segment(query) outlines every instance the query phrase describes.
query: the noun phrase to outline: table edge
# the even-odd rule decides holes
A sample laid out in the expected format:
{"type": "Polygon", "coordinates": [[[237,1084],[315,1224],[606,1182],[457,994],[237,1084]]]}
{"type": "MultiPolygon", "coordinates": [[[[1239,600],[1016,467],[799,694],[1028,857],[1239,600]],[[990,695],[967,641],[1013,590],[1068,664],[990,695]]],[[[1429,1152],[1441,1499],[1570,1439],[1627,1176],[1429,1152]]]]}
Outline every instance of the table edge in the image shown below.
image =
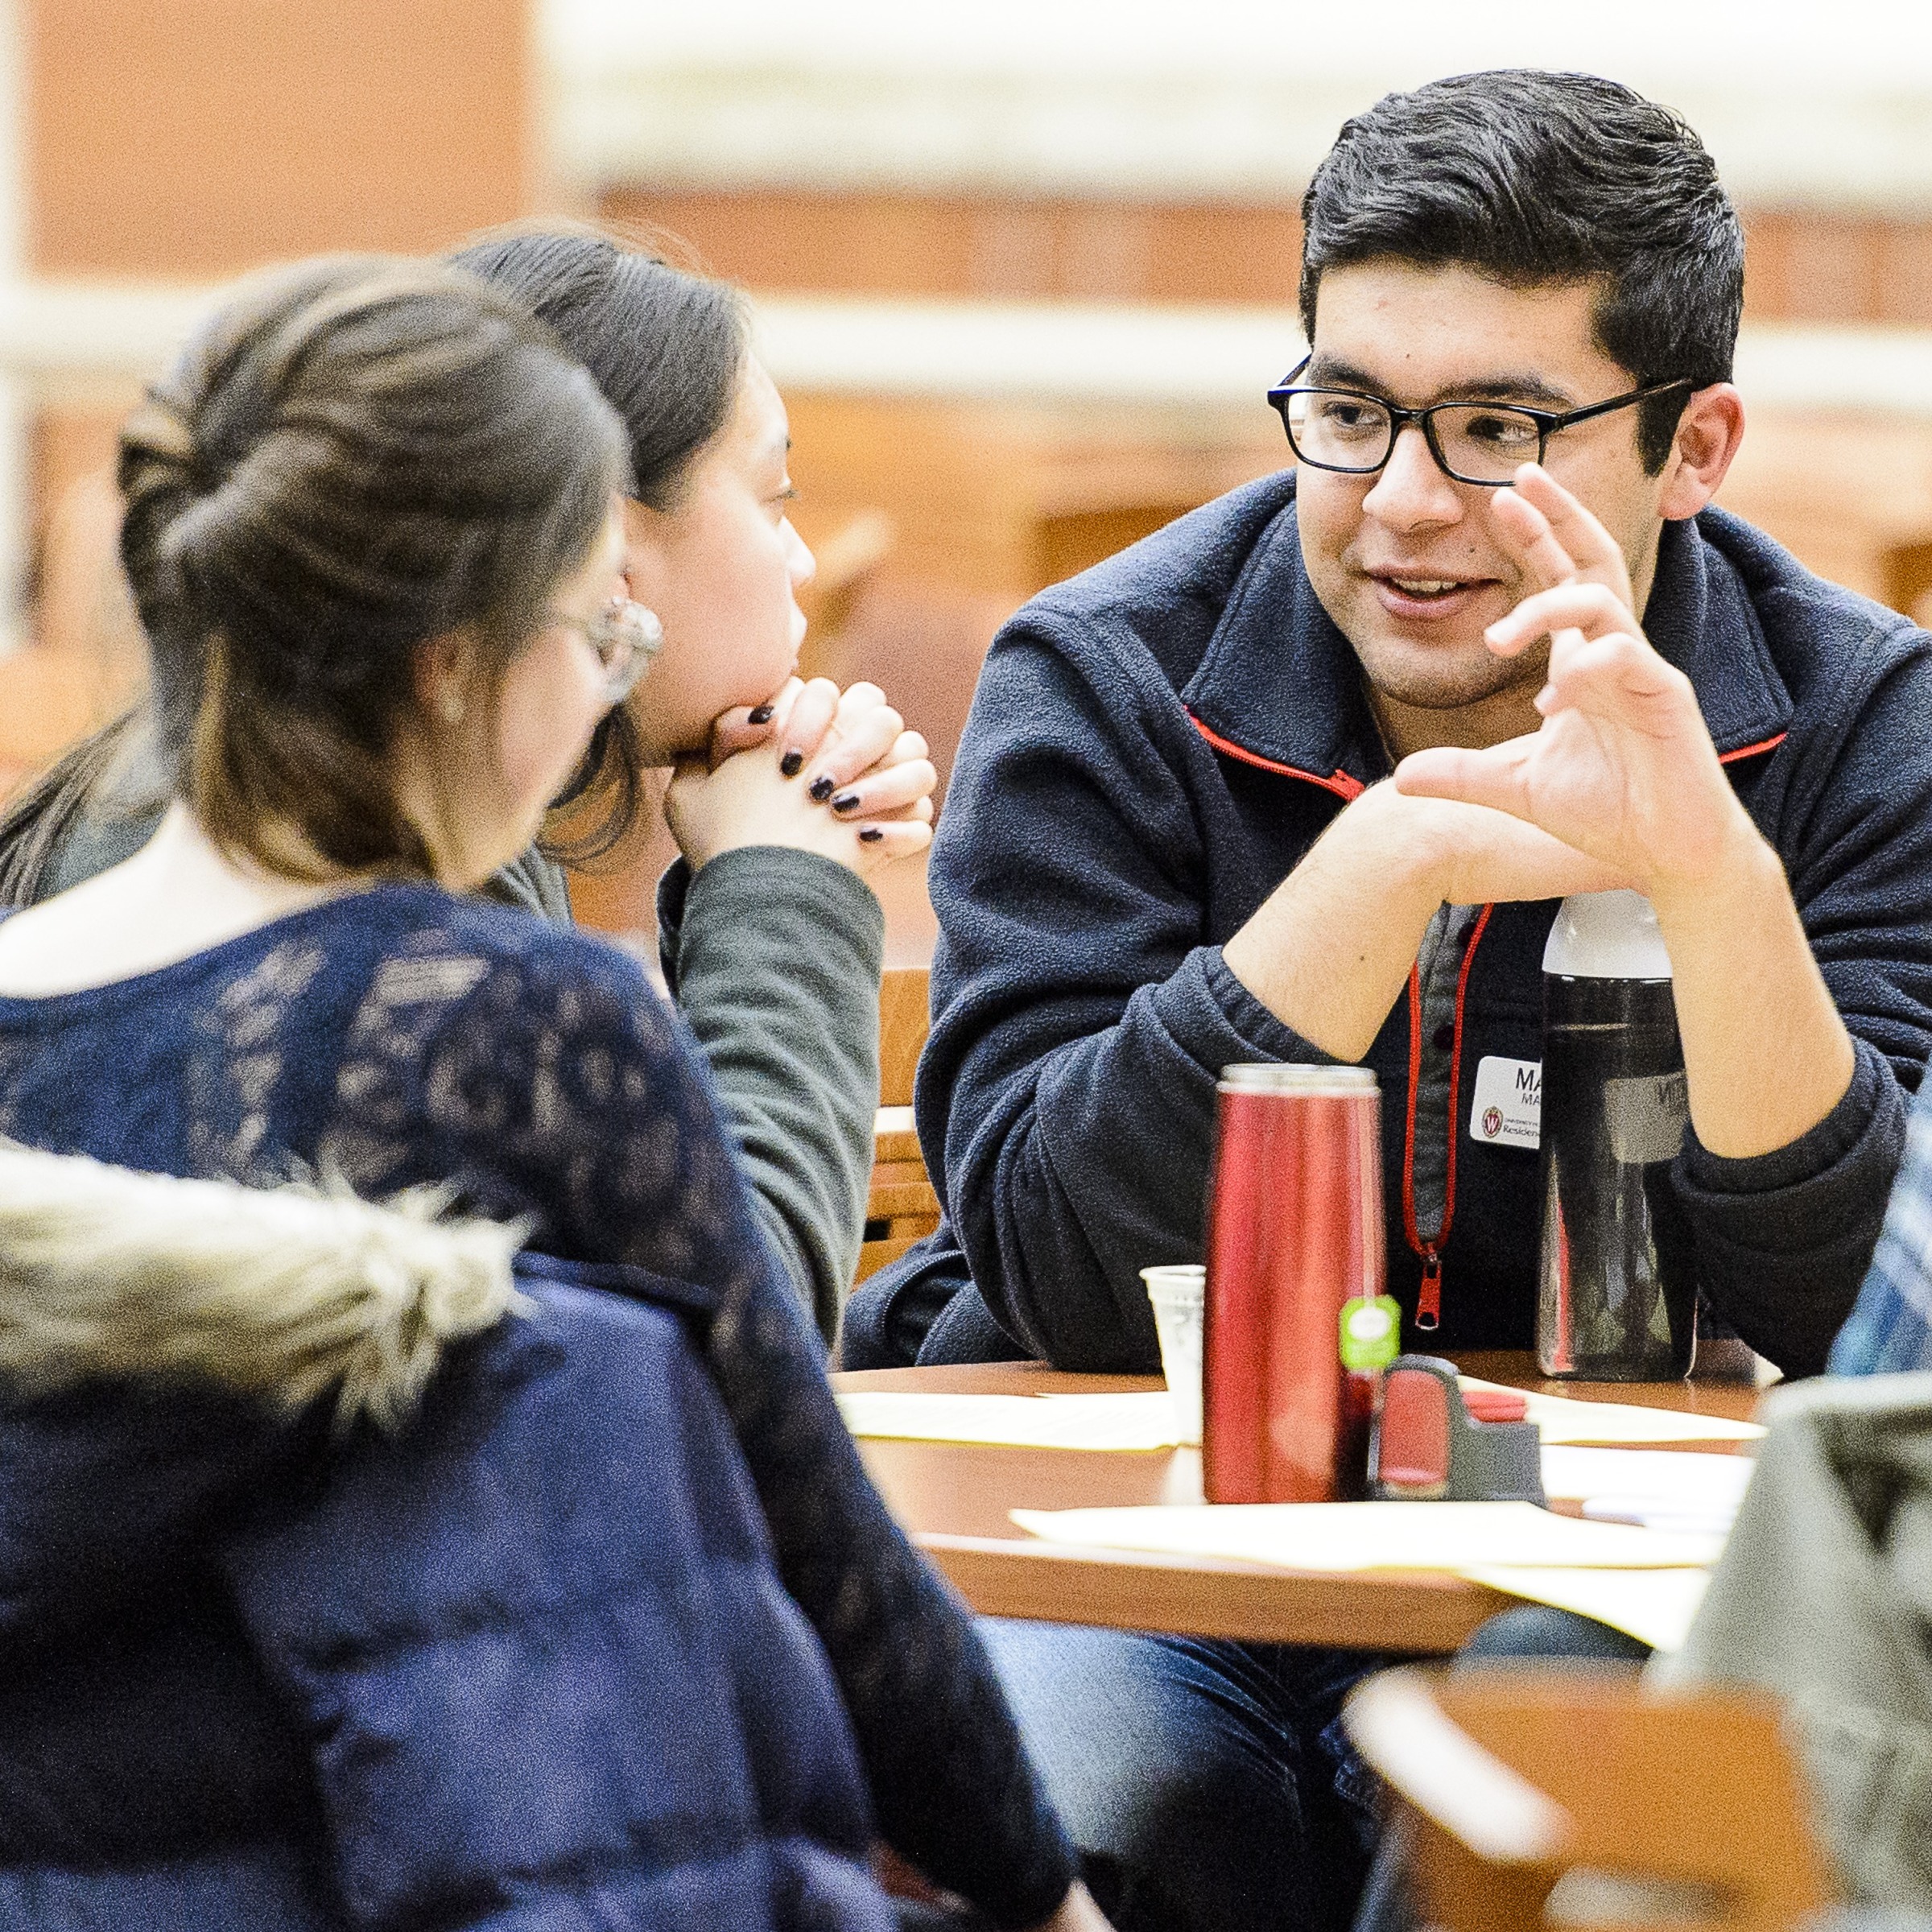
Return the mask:
{"type": "Polygon", "coordinates": [[[928,1532],[912,1538],[916,1546],[980,1615],[1247,1641],[1319,1645],[1435,1655],[1455,1650],[1487,1619],[1519,1600],[1445,1571],[1356,1573],[1299,1571],[1231,1560],[928,1532]],[[1212,1604],[1199,1604],[1203,1573],[1215,1577],[1212,1604]]]}

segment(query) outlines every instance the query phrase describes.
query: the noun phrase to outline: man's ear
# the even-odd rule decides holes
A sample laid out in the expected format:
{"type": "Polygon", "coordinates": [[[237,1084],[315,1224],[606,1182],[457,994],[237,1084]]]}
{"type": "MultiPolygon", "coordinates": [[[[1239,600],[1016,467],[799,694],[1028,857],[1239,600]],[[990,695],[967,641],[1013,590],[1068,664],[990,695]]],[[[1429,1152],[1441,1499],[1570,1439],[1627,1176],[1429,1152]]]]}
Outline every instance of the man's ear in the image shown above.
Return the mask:
{"type": "Polygon", "coordinates": [[[1689,518],[1706,507],[1715,496],[1737,452],[1745,429],[1742,397],[1735,386],[1726,382],[1694,391],[1680,418],[1665,469],[1658,511],[1666,521],[1689,518]]]}

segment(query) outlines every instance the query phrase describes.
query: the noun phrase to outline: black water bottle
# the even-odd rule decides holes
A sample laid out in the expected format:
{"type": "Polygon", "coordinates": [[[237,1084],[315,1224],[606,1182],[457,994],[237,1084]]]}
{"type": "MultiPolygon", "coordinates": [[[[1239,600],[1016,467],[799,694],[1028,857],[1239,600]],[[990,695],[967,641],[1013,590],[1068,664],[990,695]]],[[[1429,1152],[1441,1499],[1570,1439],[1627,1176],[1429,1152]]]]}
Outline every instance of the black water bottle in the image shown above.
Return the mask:
{"type": "Polygon", "coordinates": [[[1572,896],[1561,907],[1544,952],[1541,1163],[1543,1206],[1537,1333],[1538,1360],[1545,1375],[1587,1380],[1636,1381],[1680,1378],[1690,1373],[1695,1352],[1696,1297],[1692,1237],[1670,1178],[1689,1117],[1682,1054],[1676,1021],[1670,962],[1649,902],[1633,891],[1572,896]]]}

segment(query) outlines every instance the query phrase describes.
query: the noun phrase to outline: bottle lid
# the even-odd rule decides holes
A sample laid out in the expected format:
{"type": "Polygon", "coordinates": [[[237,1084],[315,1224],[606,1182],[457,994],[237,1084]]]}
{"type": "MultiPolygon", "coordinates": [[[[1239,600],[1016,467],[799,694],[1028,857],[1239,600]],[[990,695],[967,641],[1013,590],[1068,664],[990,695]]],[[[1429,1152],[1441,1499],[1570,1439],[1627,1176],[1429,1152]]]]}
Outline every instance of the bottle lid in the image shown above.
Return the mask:
{"type": "Polygon", "coordinates": [[[1542,969],[1545,974],[1575,978],[1667,981],[1673,977],[1670,962],[1651,902],[1633,890],[1574,895],[1563,901],[1546,944],[1542,969]]]}
{"type": "Polygon", "coordinates": [[[1315,1065],[1269,1063],[1232,1064],[1221,1069],[1220,1092],[1290,1093],[1305,1096],[1351,1097],[1377,1092],[1377,1076],[1373,1069],[1348,1065],[1315,1065]]]}

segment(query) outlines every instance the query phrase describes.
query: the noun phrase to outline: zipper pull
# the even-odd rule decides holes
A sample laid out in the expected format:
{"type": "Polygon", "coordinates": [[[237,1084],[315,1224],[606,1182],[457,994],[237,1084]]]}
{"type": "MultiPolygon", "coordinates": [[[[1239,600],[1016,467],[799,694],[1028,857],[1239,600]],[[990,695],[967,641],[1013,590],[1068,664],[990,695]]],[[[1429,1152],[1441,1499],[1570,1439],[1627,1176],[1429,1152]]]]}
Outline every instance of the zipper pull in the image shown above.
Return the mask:
{"type": "Polygon", "coordinates": [[[1435,1331],[1439,1326],[1442,1263],[1439,1255],[1432,1245],[1423,1252],[1423,1267],[1414,1325],[1420,1332],[1435,1331]]]}

